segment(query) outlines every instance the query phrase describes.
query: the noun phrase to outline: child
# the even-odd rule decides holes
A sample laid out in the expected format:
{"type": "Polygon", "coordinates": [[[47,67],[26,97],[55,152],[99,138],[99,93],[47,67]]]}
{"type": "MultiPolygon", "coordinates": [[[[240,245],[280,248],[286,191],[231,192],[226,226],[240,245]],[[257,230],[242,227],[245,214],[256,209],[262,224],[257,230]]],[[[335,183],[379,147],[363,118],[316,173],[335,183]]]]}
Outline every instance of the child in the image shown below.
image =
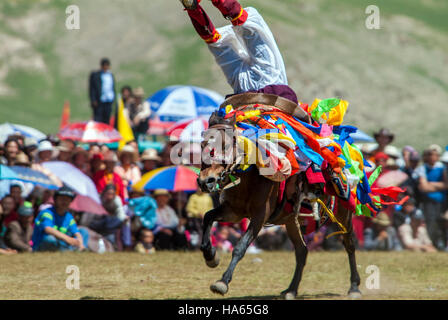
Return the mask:
{"type": "Polygon", "coordinates": [[[135,252],[136,251],[143,254],[151,254],[155,253],[155,249],[153,245],[154,237],[153,233],[151,230],[147,229],[142,229],[140,233],[140,238],[139,236],[140,241],[136,244],[135,248],[135,252]]]}

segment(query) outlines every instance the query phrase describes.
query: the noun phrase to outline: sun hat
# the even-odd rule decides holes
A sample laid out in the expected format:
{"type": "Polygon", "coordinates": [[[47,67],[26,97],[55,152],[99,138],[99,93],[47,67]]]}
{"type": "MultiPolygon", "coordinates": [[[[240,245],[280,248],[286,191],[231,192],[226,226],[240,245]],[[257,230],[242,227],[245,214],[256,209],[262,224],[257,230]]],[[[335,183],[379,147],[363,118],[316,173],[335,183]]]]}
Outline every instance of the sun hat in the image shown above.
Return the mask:
{"type": "Polygon", "coordinates": [[[162,196],[160,195],[165,195],[170,196],[170,194],[168,190],[166,189],[155,189],[153,193],[153,197],[162,196]]]}
{"type": "Polygon", "coordinates": [[[372,219],[373,222],[379,225],[384,226],[389,226],[391,223],[389,216],[384,212],[380,212],[376,217],[372,219]]]}
{"type": "Polygon", "coordinates": [[[20,152],[17,156],[15,161],[15,165],[29,165],[31,164],[28,157],[24,152],[20,152]]]}
{"type": "Polygon", "coordinates": [[[132,92],[132,94],[136,97],[138,97],[143,98],[145,94],[144,89],[142,87],[139,87],[135,88],[132,92]]]}
{"type": "Polygon", "coordinates": [[[64,140],[62,140],[58,146],[57,145],[56,149],[62,152],[71,152],[72,150],[72,149],[69,142],[68,142],[64,140]]]}
{"type": "Polygon", "coordinates": [[[138,153],[133,147],[129,145],[125,145],[121,150],[119,150],[118,154],[118,158],[121,159],[124,154],[131,154],[132,158],[132,161],[135,162],[138,160],[138,153]]]}
{"type": "Polygon", "coordinates": [[[44,140],[40,142],[38,146],[38,153],[45,151],[54,151],[54,148],[51,142],[47,140],[44,140]]]}
{"type": "Polygon", "coordinates": [[[440,156],[442,153],[442,149],[439,145],[435,144],[431,144],[426,150],[428,152],[433,152],[433,151],[438,153],[440,156]]]}
{"type": "Polygon", "coordinates": [[[378,132],[374,133],[374,137],[376,141],[377,140],[379,136],[384,135],[382,136],[387,136],[389,138],[389,142],[392,142],[394,138],[394,135],[389,129],[385,128],[381,128],[378,132]]]}
{"type": "Polygon", "coordinates": [[[104,155],[104,161],[107,162],[118,162],[118,158],[116,154],[114,153],[116,152],[110,151],[105,154],[107,155],[104,155]]]}
{"type": "Polygon", "coordinates": [[[25,201],[19,208],[18,210],[18,214],[21,216],[32,216],[34,213],[33,206],[31,202],[25,201]]]}
{"type": "Polygon", "coordinates": [[[158,153],[156,149],[150,148],[144,151],[141,156],[141,161],[150,160],[161,161],[161,159],[158,155],[158,153]]]}

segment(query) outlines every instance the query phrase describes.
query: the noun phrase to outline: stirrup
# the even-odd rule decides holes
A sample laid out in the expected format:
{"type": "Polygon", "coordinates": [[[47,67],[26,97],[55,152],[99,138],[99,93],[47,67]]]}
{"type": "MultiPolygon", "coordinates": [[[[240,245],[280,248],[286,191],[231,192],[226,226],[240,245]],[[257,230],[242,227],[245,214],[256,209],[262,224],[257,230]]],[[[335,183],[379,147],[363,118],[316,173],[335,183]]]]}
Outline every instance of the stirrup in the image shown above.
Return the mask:
{"type": "Polygon", "coordinates": [[[190,10],[195,10],[197,7],[200,0],[180,0],[180,1],[185,8],[185,9],[190,10]]]}

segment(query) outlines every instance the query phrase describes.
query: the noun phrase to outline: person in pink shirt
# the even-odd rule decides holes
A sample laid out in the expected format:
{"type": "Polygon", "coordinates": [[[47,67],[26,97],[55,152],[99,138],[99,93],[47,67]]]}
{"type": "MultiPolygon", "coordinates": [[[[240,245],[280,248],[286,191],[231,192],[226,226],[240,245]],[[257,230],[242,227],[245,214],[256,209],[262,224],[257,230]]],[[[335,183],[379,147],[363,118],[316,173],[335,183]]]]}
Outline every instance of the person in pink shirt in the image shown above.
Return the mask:
{"type": "Polygon", "coordinates": [[[132,147],[130,145],[126,145],[120,150],[119,155],[120,165],[115,167],[114,172],[120,176],[123,182],[125,190],[125,198],[128,198],[127,190],[129,186],[138,182],[141,178],[141,173],[139,167],[135,164],[138,160],[138,154],[136,150],[132,147]]]}

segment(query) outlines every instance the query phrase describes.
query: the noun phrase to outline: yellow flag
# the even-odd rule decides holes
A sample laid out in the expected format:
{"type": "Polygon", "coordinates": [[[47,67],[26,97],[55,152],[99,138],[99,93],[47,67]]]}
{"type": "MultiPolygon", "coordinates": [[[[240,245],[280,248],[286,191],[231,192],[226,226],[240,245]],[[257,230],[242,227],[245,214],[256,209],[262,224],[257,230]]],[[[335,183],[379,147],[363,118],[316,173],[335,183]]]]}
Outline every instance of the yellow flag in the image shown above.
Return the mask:
{"type": "Polygon", "coordinates": [[[120,140],[118,150],[120,150],[124,147],[127,142],[134,140],[134,137],[133,132],[129,123],[128,122],[126,117],[124,113],[124,104],[122,99],[120,97],[118,104],[118,109],[119,107],[118,113],[117,128],[122,137],[122,140],[120,140]]]}

